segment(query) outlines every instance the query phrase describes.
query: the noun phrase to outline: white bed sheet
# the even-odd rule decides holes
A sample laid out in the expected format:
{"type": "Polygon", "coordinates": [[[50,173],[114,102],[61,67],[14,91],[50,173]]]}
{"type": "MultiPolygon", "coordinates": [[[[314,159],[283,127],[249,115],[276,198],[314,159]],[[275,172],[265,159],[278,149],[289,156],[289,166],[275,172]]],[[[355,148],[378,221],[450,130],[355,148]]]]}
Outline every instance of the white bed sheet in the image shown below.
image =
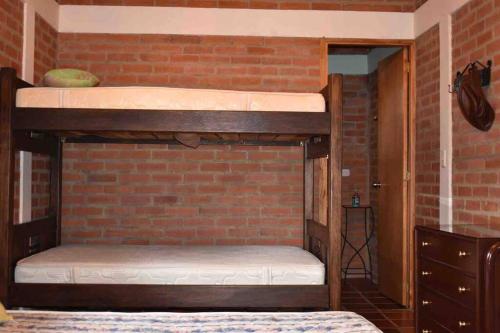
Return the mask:
{"type": "Polygon", "coordinates": [[[325,273],[324,265],[312,254],[300,248],[291,246],[158,246],[136,245],[63,245],[34,255],[18,262],[15,271],[15,281],[19,283],[59,283],[82,284],[162,284],[185,285],[324,285],[325,273]]]}
{"type": "Polygon", "coordinates": [[[325,101],[322,95],[317,93],[250,92],[242,91],[156,87],[103,87],[81,88],[54,88],[43,87],[39,88],[25,88],[17,90],[16,107],[55,108],[123,109],[179,110],[228,111],[242,111],[325,112],[325,101]]]}

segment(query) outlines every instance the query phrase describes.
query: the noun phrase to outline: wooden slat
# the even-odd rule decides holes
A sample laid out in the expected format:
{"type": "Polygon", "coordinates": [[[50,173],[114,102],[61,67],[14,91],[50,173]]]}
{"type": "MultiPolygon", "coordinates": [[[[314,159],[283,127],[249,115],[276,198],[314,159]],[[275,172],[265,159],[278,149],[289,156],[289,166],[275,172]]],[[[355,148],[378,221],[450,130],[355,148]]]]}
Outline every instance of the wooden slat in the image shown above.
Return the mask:
{"type": "Polygon", "coordinates": [[[184,309],[223,308],[228,309],[237,308],[254,309],[271,308],[290,309],[305,308],[324,309],[328,308],[328,289],[327,285],[285,286],[219,286],[197,285],[192,286],[172,285],[120,285],[66,284],[14,284],[12,290],[12,305],[22,307],[89,307],[97,309],[165,309],[169,308],[184,309]]]}
{"type": "Polygon", "coordinates": [[[330,300],[330,308],[333,310],[340,310],[341,306],[341,225],[342,217],[341,191],[342,139],[342,94],[343,90],[342,75],[334,74],[329,76],[329,111],[331,115],[331,120],[330,151],[328,161],[328,226],[330,238],[329,255],[328,254],[329,265],[328,277],[330,300]]]}
{"type": "Polygon", "coordinates": [[[323,137],[321,141],[319,142],[311,142],[308,147],[307,158],[312,159],[323,158],[327,157],[330,151],[329,148],[329,141],[328,137],[323,137]]]}
{"type": "Polygon", "coordinates": [[[309,250],[309,237],[307,227],[307,221],[313,218],[313,207],[314,185],[314,167],[313,160],[308,159],[308,153],[310,144],[307,142],[304,148],[303,171],[303,212],[304,234],[303,245],[305,250],[309,250]]]}
{"type": "Polygon", "coordinates": [[[13,128],[23,130],[58,131],[76,131],[93,132],[97,131],[166,132],[223,133],[287,134],[326,135],[330,133],[330,114],[326,112],[274,112],[196,111],[145,110],[87,109],[18,108],[13,116],[13,128]]]}
{"type": "Polygon", "coordinates": [[[321,241],[322,245],[329,246],[330,242],[328,230],[327,226],[324,225],[318,222],[312,220],[308,220],[307,223],[307,231],[308,235],[313,237],[321,241]]]}
{"type": "Polygon", "coordinates": [[[10,68],[2,68],[0,71],[0,300],[5,306],[10,307],[10,301],[8,298],[8,288],[12,280],[13,275],[11,263],[12,247],[13,209],[14,187],[14,152],[11,122],[12,113],[15,107],[15,96],[17,81],[15,70],[10,68]]]}
{"type": "Polygon", "coordinates": [[[44,155],[48,155],[52,156],[57,153],[58,140],[54,137],[47,137],[36,139],[34,139],[29,136],[29,132],[16,132],[14,136],[14,145],[16,150],[25,151],[36,153],[44,155]]]}
{"type": "Polygon", "coordinates": [[[61,213],[62,209],[62,191],[63,153],[63,145],[61,142],[57,142],[54,146],[55,154],[52,155],[50,161],[50,194],[49,211],[51,215],[55,216],[56,232],[56,245],[61,245],[61,235],[62,217],[61,213]]]}

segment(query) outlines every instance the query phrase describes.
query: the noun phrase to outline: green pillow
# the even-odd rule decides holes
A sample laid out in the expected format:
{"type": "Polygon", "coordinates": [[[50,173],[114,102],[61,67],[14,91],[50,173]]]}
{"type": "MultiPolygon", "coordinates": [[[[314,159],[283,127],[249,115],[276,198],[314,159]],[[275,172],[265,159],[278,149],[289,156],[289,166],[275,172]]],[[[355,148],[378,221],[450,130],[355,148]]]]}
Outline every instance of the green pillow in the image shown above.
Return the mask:
{"type": "Polygon", "coordinates": [[[47,72],[44,76],[44,85],[50,87],[93,87],[99,85],[99,80],[96,76],[91,73],[82,70],[76,69],[54,69],[47,72]]]}

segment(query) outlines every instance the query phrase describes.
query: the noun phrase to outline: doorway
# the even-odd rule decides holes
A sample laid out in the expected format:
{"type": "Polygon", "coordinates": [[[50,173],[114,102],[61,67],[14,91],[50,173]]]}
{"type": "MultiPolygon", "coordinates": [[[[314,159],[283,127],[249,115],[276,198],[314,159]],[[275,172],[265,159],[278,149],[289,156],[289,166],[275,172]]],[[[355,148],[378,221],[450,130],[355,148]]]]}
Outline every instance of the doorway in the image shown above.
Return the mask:
{"type": "Polygon", "coordinates": [[[413,304],[413,207],[413,170],[414,159],[412,146],[414,142],[413,104],[413,43],[409,41],[398,41],[391,43],[379,41],[351,43],[325,40],[323,45],[326,55],[322,70],[326,74],[332,73],[343,74],[343,162],[342,195],[344,214],[343,220],[342,273],[344,290],[366,288],[372,293],[377,292],[392,302],[395,307],[412,308],[413,304]]]}

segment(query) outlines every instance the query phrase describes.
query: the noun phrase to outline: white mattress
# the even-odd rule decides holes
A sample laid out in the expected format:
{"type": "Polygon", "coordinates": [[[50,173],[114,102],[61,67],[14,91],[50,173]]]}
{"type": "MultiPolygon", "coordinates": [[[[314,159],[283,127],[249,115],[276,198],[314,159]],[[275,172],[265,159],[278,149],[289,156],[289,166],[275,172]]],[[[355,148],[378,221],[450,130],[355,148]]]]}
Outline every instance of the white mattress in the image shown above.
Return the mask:
{"type": "Polygon", "coordinates": [[[69,108],[114,109],[192,110],[221,111],[276,111],[325,112],[325,102],[322,94],[312,93],[247,92],[241,91],[156,87],[93,87],[91,88],[25,88],[17,90],[16,103],[18,107],[69,108]]]}
{"type": "Polygon", "coordinates": [[[15,271],[15,281],[19,283],[123,284],[166,284],[189,285],[315,285],[324,284],[325,274],[324,265],[312,254],[298,247],[286,246],[158,246],[136,245],[63,245],[34,255],[18,262],[15,271]]]}

